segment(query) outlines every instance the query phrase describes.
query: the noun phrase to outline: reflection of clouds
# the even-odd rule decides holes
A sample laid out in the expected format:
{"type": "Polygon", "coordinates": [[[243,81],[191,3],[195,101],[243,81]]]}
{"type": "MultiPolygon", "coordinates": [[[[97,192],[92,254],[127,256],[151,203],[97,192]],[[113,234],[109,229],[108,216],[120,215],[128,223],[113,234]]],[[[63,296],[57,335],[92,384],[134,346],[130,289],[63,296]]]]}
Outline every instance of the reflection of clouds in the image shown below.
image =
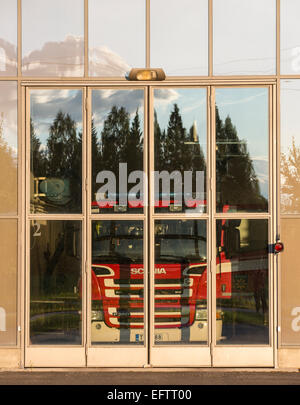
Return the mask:
{"type": "Polygon", "coordinates": [[[144,106],[144,94],[143,90],[139,89],[133,90],[94,90],[92,94],[92,112],[95,127],[102,127],[103,122],[108,114],[111,110],[113,106],[124,107],[130,115],[135,114],[136,110],[144,106]]]}
{"type": "MultiPolygon", "coordinates": [[[[57,42],[46,42],[41,49],[33,51],[23,57],[22,62],[22,71],[24,76],[65,76],[78,77],[83,76],[84,68],[84,41],[83,37],[78,37],[71,35],[67,35],[63,41],[57,42]]],[[[105,46],[102,46],[89,49],[89,74],[92,76],[115,77],[123,77],[130,70],[130,66],[123,60],[123,58],[105,46]]]]}
{"type": "Polygon", "coordinates": [[[61,89],[63,90],[32,90],[30,95],[31,101],[31,114],[34,119],[38,121],[51,120],[55,117],[59,110],[65,113],[69,113],[73,120],[77,122],[82,122],[82,94],[81,90],[61,89]]]}
{"type": "MultiPolygon", "coordinates": [[[[105,119],[113,106],[124,107],[129,114],[131,118],[133,118],[138,108],[140,117],[143,121],[144,95],[144,91],[140,89],[124,90],[102,89],[100,90],[93,90],[92,97],[92,104],[93,118],[95,126],[102,128],[105,119]]],[[[167,105],[178,97],[177,92],[172,89],[163,89],[156,93],[155,90],[155,101],[167,105]]]]}
{"type": "Polygon", "coordinates": [[[8,42],[2,38],[0,38],[0,74],[3,75],[3,74],[8,75],[16,75],[17,73],[17,51],[16,46],[8,42]]]}
{"type": "Polygon", "coordinates": [[[49,127],[53,122],[57,114],[60,110],[64,113],[68,113],[77,125],[77,131],[82,131],[82,94],[81,90],[72,90],[68,89],[54,90],[36,90],[31,91],[30,99],[31,101],[31,116],[33,120],[36,135],[40,138],[41,142],[45,142],[49,132],[49,127]]]}
{"type": "MultiPolygon", "coordinates": [[[[33,119],[36,135],[38,135],[43,143],[49,131],[49,127],[52,123],[58,111],[60,110],[65,113],[69,113],[72,119],[76,121],[79,132],[82,126],[82,95],[81,90],[60,89],[54,90],[42,89],[31,90],[31,115],[33,119]]],[[[130,118],[134,118],[136,112],[138,109],[141,121],[141,125],[143,124],[144,106],[144,91],[140,89],[117,90],[111,89],[92,90],[92,115],[95,127],[99,130],[101,130],[105,119],[111,110],[113,106],[124,107],[129,114],[130,118]]],[[[165,89],[156,94],[156,101],[161,102],[167,105],[178,97],[177,93],[172,89],[165,89]]]]}
{"type": "Polygon", "coordinates": [[[174,89],[168,88],[170,89],[155,89],[154,92],[155,106],[154,104],[155,109],[161,113],[164,113],[171,108],[174,102],[179,99],[180,96],[178,92],[174,89]]]}
{"type": "Polygon", "coordinates": [[[84,41],[83,37],[78,37],[71,35],[67,35],[63,42],[46,42],[41,49],[32,51],[27,55],[23,57],[22,64],[22,69],[23,75],[28,76],[83,76],[84,66],[84,41]]]}
{"type": "Polygon", "coordinates": [[[89,54],[90,58],[89,63],[89,74],[92,76],[111,76],[124,77],[125,73],[129,71],[130,67],[122,58],[122,57],[112,51],[108,47],[102,46],[96,47],[89,50],[89,54]]]}

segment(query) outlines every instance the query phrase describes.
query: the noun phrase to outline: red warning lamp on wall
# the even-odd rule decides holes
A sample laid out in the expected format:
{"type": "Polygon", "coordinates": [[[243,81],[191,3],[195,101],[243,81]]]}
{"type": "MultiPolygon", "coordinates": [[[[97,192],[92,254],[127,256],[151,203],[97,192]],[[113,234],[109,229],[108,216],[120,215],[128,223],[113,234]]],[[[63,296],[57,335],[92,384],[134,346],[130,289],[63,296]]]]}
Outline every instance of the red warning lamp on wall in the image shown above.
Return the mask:
{"type": "Polygon", "coordinates": [[[284,250],[284,246],[282,242],[276,242],[274,246],[274,253],[277,254],[283,251],[284,250]]]}

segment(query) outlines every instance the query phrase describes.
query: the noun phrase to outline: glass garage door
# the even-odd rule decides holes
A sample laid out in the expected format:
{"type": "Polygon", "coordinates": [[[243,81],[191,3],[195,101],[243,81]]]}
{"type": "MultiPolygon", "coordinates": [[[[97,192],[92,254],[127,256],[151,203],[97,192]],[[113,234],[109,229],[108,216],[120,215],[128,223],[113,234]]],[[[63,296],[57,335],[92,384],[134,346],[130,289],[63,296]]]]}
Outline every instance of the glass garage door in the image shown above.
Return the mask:
{"type": "Polygon", "coordinates": [[[102,87],[27,88],[26,132],[26,230],[26,344],[25,361],[27,367],[76,367],[211,366],[273,366],[273,255],[270,248],[273,242],[274,216],[272,177],[275,164],[272,154],[272,86],[200,87],[132,86],[102,87]]]}

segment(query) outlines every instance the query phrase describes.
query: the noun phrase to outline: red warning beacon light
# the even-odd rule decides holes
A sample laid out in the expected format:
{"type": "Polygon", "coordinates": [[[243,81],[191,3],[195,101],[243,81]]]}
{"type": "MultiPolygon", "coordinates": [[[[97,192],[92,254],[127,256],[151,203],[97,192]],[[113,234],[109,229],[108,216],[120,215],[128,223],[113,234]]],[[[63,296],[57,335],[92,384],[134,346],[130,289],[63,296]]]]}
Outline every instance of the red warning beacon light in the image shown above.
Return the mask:
{"type": "Polygon", "coordinates": [[[282,252],[284,250],[284,246],[282,242],[276,242],[274,248],[274,253],[276,254],[282,252]]]}

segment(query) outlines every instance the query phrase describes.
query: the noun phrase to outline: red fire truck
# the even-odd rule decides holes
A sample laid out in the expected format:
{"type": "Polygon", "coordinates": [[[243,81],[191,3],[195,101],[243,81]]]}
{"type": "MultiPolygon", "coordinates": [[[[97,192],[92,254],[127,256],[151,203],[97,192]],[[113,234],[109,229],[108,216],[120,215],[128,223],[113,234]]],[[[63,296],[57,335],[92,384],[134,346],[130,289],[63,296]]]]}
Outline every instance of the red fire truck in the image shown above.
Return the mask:
{"type": "MultiPolygon", "coordinates": [[[[155,257],[154,280],[154,316],[155,340],[160,343],[185,341],[192,342],[202,342],[208,340],[207,303],[207,262],[206,225],[205,221],[188,220],[164,220],[156,221],[155,228],[155,257]]],[[[95,221],[93,225],[92,300],[92,342],[114,342],[119,343],[144,341],[144,274],[145,268],[143,264],[143,230],[141,221],[95,221]]],[[[231,271],[217,273],[217,297],[228,299],[231,295],[231,271]]],[[[221,310],[217,310],[217,338],[221,338],[222,332],[222,315],[221,310]]]]}

